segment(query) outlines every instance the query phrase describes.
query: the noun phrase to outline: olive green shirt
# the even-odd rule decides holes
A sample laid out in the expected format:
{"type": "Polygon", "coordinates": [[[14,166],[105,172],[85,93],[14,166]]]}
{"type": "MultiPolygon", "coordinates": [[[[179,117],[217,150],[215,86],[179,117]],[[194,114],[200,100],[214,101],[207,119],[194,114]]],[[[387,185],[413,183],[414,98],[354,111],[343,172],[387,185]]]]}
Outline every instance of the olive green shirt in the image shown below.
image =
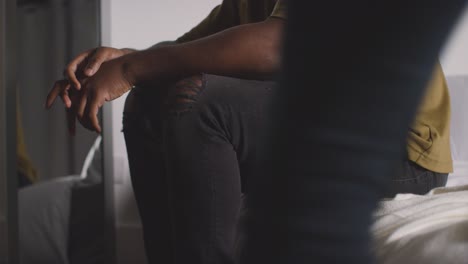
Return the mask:
{"type": "Polygon", "coordinates": [[[437,172],[444,173],[448,173],[453,171],[453,165],[450,146],[450,99],[446,80],[440,64],[437,64],[427,88],[426,92],[418,111],[413,125],[410,127],[407,146],[408,154],[408,158],[424,168],[437,172]]]}
{"type": "Polygon", "coordinates": [[[38,177],[37,172],[28,154],[24,138],[21,115],[19,105],[19,100],[17,100],[16,121],[16,135],[17,157],[17,168],[18,172],[27,177],[29,181],[33,182],[37,181],[38,177]]]}
{"type": "Polygon", "coordinates": [[[208,36],[234,26],[250,23],[260,22],[271,16],[274,17],[284,18],[286,15],[285,6],[281,0],[277,2],[277,0],[224,0],[220,5],[216,6],[206,18],[194,28],[177,40],[177,42],[186,42],[208,36]]]}

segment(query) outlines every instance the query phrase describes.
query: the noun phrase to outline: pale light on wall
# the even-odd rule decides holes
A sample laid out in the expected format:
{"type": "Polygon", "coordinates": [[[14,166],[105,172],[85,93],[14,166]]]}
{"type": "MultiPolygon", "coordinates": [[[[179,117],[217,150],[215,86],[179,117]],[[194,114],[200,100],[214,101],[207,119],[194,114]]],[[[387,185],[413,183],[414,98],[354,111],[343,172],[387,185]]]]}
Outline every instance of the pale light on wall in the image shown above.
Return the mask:
{"type": "Polygon", "coordinates": [[[462,18],[459,22],[447,44],[443,52],[442,51],[441,61],[444,71],[447,76],[462,75],[468,75],[468,8],[467,8],[462,18]]]}

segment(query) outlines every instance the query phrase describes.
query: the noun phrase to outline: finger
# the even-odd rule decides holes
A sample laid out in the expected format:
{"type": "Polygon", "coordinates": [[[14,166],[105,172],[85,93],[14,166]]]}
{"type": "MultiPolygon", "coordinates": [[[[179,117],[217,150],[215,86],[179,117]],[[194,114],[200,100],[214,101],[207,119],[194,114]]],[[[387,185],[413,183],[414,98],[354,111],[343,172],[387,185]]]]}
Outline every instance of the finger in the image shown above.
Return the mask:
{"type": "Polygon", "coordinates": [[[80,54],[73,60],[69,63],[64,72],[64,77],[66,77],[74,86],[76,88],[80,91],[81,85],[76,75],[77,73],[78,67],[89,55],[92,51],[93,50],[89,50],[80,54]]]}
{"type": "Polygon", "coordinates": [[[89,105],[89,107],[88,118],[92,128],[98,133],[101,133],[101,129],[98,118],[99,104],[96,99],[92,100],[91,99],[91,103],[89,105]]]}
{"type": "Polygon", "coordinates": [[[87,102],[85,110],[85,114],[81,120],[80,121],[83,126],[90,130],[100,133],[101,130],[97,116],[99,109],[100,105],[101,105],[97,99],[97,95],[93,93],[89,93],[88,95],[87,102]]]}
{"type": "Polygon", "coordinates": [[[52,106],[56,99],[59,94],[61,94],[62,90],[65,89],[65,88],[68,83],[68,81],[66,80],[60,80],[56,82],[55,83],[52,89],[49,93],[46,99],[46,106],[45,104],[46,109],[50,109],[51,105],[52,106]]]}
{"type": "Polygon", "coordinates": [[[69,90],[71,85],[69,83],[63,90],[62,88],[61,96],[60,94],[62,100],[64,103],[66,107],[66,108],[70,108],[72,104],[72,102],[69,95],[69,90]]]}
{"type": "Polygon", "coordinates": [[[88,62],[85,68],[84,73],[88,77],[93,75],[93,74],[97,72],[101,65],[107,60],[107,56],[104,51],[104,49],[96,48],[88,58],[88,62]]]}
{"type": "Polygon", "coordinates": [[[77,110],[77,114],[78,118],[83,119],[87,102],[87,98],[88,96],[86,90],[85,92],[81,94],[81,97],[79,105],[77,110]]]}
{"type": "Polygon", "coordinates": [[[75,136],[76,132],[76,114],[74,109],[72,109],[68,108],[70,109],[66,109],[67,124],[68,130],[71,136],[75,136]]]}
{"type": "Polygon", "coordinates": [[[76,90],[77,89],[69,89],[68,91],[68,95],[71,101],[71,104],[75,112],[75,116],[78,106],[80,102],[81,96],[81,92],[76,90]]]}
{"type": "MultiPolygon", "coordinates": [[[[93,130],[88,119],[88,114],[89,104],[90,100],[89,95],[85,95],[87,96],[86,101],[87,102],[84,108],[84,112],[83,114],[78,116],[78,120],[83,127],[89,130],[93,131],[93,130]]],[[[81,101],[82,97],[81,99],[80,97],[80,103],[81,101]]]]}

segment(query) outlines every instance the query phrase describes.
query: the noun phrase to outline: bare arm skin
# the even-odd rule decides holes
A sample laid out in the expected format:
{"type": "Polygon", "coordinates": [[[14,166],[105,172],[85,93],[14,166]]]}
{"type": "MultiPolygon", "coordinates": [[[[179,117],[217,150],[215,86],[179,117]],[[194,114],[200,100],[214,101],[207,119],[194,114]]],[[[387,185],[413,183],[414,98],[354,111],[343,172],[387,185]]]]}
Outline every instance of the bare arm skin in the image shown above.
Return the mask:
{"type": "Polygon", "coordinates": [[[157,81],[161,78],[179,79],[199,72],[252,79],[269,79],[278,71],[280,62],[280,44],[283,20],[271,17],[263,22],[238,26],[198,40],[182,44],[136,52],[123,57],[123,62],[128,68],[124,69],[128,75],[128,81],[135,85],[157,81]]]}
{"type": "MultiPolygon", "coordinates": [[[[78,56],[70,65],[65,73],[71,81],[67,84],[58,82],[48,95],[46,107],[50,108],[56,98],[60,95],[69,109],[74,103],[78,118],[83,125],[90,130],[101,131],[97,118],[98,109],[107,101],[113,100],[121,96],[135,85],[156,84],[179,79],[198,73],[207,73],[244,78],[259,79],[268,79],[278,71],[280,62],[280,52],[281,37],[284,20],[276,18],[270,18],[262,22],[243,25],[234,27],[204,38],[186,43],[152,48],[143,51],[121,50],[109,48],[102,48],[92,51],[88,51],[78,56]],[[79,91],[79,99],[69,100],[68,91],[72,85],[79,91]],[[81,64],[85,75],[80,78],[75,75],[81,64]]],[[[153,85],[147,87],[158,87],[153,85]]]]}

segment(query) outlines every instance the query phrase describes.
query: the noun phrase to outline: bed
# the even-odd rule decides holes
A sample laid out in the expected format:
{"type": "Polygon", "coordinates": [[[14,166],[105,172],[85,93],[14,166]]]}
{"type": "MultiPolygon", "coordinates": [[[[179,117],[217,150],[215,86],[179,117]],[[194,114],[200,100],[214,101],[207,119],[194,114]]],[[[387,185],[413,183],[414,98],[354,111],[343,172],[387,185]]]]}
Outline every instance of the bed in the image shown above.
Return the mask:
{"type": "Polygon", "coordinates": [[[468,263],[468,185],[451,187],[437,188],[425,195],[399,194],[393,199],[380,202],[379,208],[374,215],[375,221],[372,231],[374,238],[374,250],[380,264],[420,263],[431,264],[459,264],[468,263]]]}
{"type": "Polygon", "coordinates": [[[468,141],[466,137],[468,133],[468,120],[466,116],[468,112],[468,76],[453,76],[447,78],[448,86],[450,91],[452,108],[451,139],[452,156],[454,160],[454,172],[449,175],[446,187],[434,189],[426,195],[398,194],[394,199],[381,201],[378,210],[374,213],[375,222],[372,228],[372,232],[374,239],[373,249],[376,254],[379,264],[409,263],[440,264],[461,264],[468,263],[468,141]]]}
{"type": "Polygon", "coordinates": [[[49,181],[40,183],[20,189],[18,197],[19,227],[19,244],[20,263],[29,264],[40,264],[44,263],[51,264],[91,264],[104,263],[104,248],[103,244],[104,230],[104,209],[101,167],[101,156],[100,147],[101,137],[97,137],[86,158],[80,175],[74,175],[62,177],[49,181]]]}

